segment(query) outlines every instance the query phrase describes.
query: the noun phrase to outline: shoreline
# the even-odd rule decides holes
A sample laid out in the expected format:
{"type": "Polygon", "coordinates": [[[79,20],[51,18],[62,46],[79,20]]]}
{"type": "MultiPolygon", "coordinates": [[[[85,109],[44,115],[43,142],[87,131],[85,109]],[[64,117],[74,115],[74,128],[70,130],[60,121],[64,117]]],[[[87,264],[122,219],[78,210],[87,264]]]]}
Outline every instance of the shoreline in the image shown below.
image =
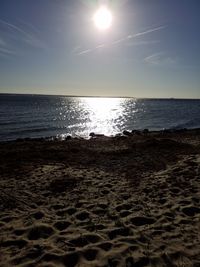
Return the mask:
{"type": "Polygon", "coordinates": [[[93,132],[92,132],[86,137],[78,136],[74,136],[70,134],[63,134],[56,136],[36,137],[31,137],[19,138],[11,140],[1,140],[0,143],[16,142],[31,141],[65,141],[73,139],[78,140],[88,140],[92,138],[108,138],[127,137],[131,137],[139,135],[147,135],[151,136],[156,135],[160,135],[187,134],[200,134],[200,128],[183,128],[181,129],[173,129],[153,130],[146,129],[140,130],[136,130],[136,129],[131,131],[127,130],[125,130],[121,133],[116,133],[118,134],[112,135],[97,134],[93,132]]]}

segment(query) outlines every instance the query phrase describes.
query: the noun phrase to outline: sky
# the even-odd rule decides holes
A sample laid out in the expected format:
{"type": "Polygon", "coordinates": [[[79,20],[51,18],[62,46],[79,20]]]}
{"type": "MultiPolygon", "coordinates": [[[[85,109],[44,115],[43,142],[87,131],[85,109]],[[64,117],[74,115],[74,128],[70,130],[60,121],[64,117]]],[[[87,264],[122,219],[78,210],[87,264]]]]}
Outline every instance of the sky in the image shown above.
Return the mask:
{"type": "Polygon", "coordinates": [[[200,98],[200,36],[199,32],[200,24],[200,0],[44,0],[40,1],[30,0],[0,0],[0,93],[51,94],[60,95],[103,96],[120,96],[162,98],[200,98]],[[102,32],[94,26],[93,16],[101,5],[108,7],[113,16],[112,27],[102,32]]]}

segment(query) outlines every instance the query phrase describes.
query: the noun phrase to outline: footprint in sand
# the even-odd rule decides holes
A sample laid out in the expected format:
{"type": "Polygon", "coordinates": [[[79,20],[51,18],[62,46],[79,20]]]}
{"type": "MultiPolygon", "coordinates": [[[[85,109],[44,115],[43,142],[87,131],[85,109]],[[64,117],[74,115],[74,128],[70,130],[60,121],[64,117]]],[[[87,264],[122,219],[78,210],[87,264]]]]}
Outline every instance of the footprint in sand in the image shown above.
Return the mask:
{"type": "Polygon", "coordinates": [[[189,216],[193,217],[191,216],[195,216],[195,215],[200,213],[200,208],[194,206],[190,206],[188,207],[184,207],[182,210],[182,211],[185,215],[189,216]]]}
{"type": "Polygon", "coordinates": [[[94,261],[95,260],[97,256],[99,251],[96,249],[88,249],[84,251],[83,254],[84,258],[88,261],[94,261]]]}
{"type": "Polygon", "coordinates": [[[108,236],[111,240],[116,238],[118,236],[127,236],[131,234],[131,229],[126,227],[120,227],[122,228],[117,228],[112,230],[108,232],[108,236]]]}
{"type": "Polygon", "coordinates": [[[90,218],[90,216],[89,212],[85,211],[82,211],[76,214],[76,218],[81,221],[84,221],[90,218]]]}
{"type": "Polygon", "coordinates": [[[69,240],[69,242],[67,242],[73,246],[78,247],[83,247],[88,245],[89,244],[94,244],[99,242],[103,240],[102,239],[99,235],[95,234],[87,234],[83,235],[79,237],[69,240]]]}
{"type": "Polygon", "coordinates": [[[70,222],[66,221],[56,221],[58,222],[54,223],[54,226],[57,230],[62,231],[68,228],[71,224],[70,222]]]}
{"type": "Polygon", "coordinates": [[[51,226],[44,224],[37,224],[39,225],[32,226],[28,231],[28,232],[27,236],[29,240],[37,240],[42,238],[45,239],[49,238],[50,236],[54,234],[55,231],[54,230],[51,226]]]}
{"type": "Polygon", "coordinates": [[[131,219],[131,223],[136,226],[140,226],[147,225],[155,223],[155,219],[153,218],[148,217],[136,216],[137,217],[132,217],[131,219]]]}

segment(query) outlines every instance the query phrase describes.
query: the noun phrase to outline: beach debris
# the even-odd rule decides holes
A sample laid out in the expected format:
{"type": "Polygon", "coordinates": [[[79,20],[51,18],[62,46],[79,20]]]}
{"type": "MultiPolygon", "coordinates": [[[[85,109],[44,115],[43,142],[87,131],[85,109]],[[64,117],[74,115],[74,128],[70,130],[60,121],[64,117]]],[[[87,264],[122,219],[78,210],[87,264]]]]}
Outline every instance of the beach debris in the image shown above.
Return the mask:
{"type": "Polygon", "coordinates": [[[132,134],[137,135],[141,135],[141,131],[139,130],[137,130],[133,129],[132,132],[132,134]]]}
{"type": "Polygon", "coordinates": [[[144,134],[148,134],[149,133],[149,129],[145,129],[141,132],[144,134]]]}
{"type": "Polygon", "coordinates": [[[124,130],[123,133],[123,135],[128,136],[132,136],[133,135],[130,131],[124,130]]]}
{"type": "Polygon", "coordinates": [[[97,134],[93,132],[92,132],[88,135],[93,138],[100,137],[105,137],[105,135],[103,134],[97,134]]]}
{"type": "Polygon", "coordinates": [[[71,135],[67,135],[65,138],[65,141],[71,140],[72,138],[72,136],[71,135]]]}

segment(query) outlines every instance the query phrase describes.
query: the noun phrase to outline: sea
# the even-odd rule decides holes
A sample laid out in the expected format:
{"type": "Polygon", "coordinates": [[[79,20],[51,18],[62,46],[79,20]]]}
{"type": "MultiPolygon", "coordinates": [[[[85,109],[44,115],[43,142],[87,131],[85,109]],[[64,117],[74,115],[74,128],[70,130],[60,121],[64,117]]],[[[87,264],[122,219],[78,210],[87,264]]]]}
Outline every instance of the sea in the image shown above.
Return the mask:
{"type": "Polygon", "coordinates": [[[37,95],[22,95],[0,94],[0,141],[7,141],[22,138],[56,137],[62,139],[69,135],[73,137],[80,137],[89,138],[89,134],[93,132],[97,134],[102,134],[110,136],[121,133],[125,130],[130,131],[147,129],[156,131],[166,129],[181,129],[186,128],[190,129],[195,128],[200,128],[200,100],[174,99],[147,99],[125,98],[82,97],[57,96],[37,95]]]}

